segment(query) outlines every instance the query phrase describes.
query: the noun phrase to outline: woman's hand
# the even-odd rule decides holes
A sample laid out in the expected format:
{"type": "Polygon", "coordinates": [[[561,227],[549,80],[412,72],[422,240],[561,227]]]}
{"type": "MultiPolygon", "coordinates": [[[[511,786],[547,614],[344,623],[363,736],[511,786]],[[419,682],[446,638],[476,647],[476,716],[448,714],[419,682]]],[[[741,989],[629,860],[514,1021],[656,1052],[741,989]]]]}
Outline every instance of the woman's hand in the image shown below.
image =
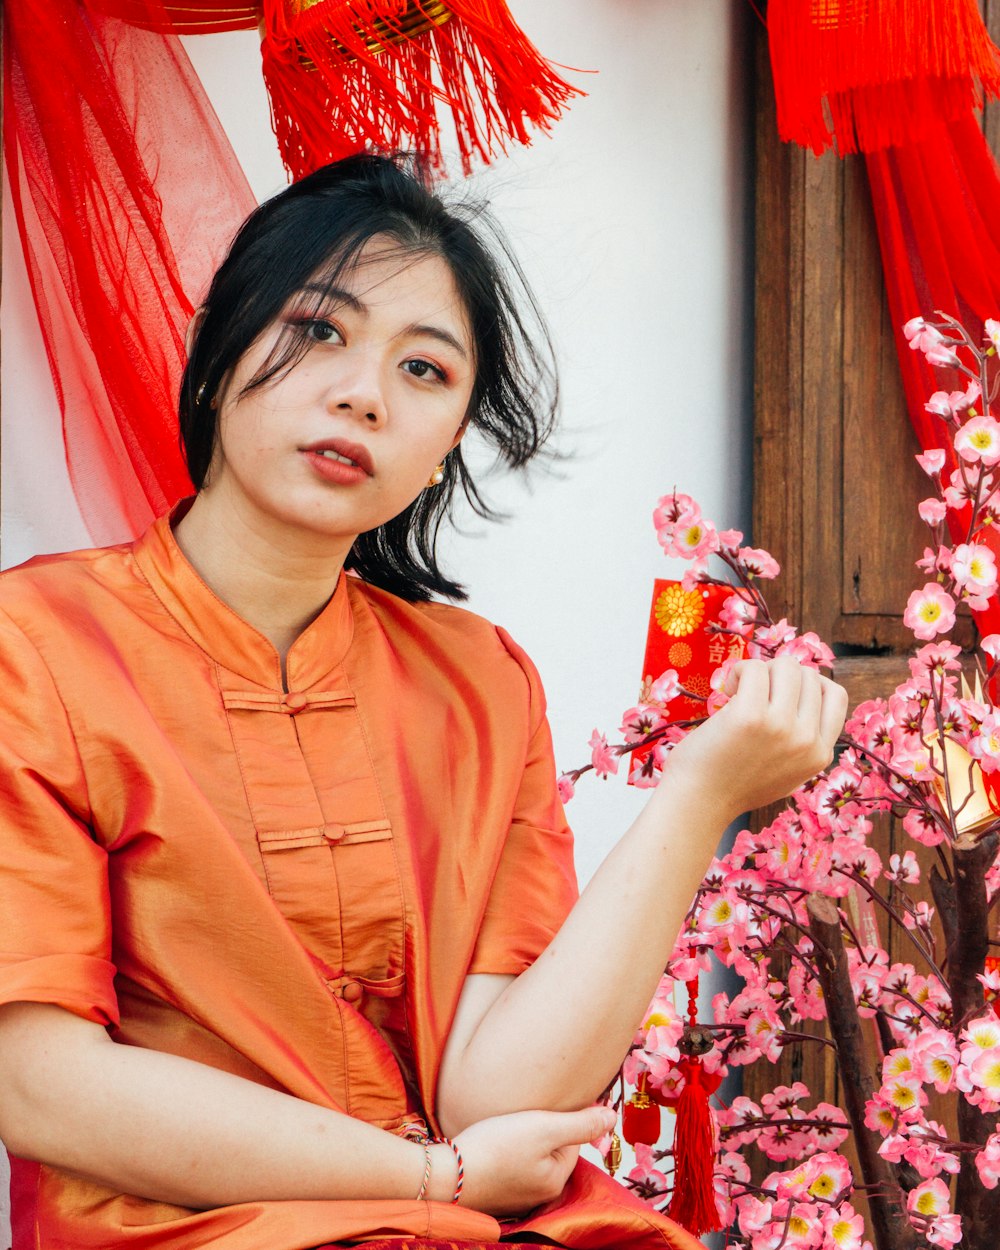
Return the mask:
{"type": "MultiPolygon", "coordinates": [[[[594,1106],[571,1112],[525,1111],[482,1120],[462,1132],[456,1139],[463,1156],[466,1175],[460,1204],[500,1217],[520,1214],[559,1196],[576,1163],[581,1145],[611,1131],[617,1118],[607,1107],[594,1106]]],[[[429,1197],[447,1201],[453,1191],[455,1164],[448,1147],[434,1147],[433,1172],[429,1197]],[[448,1183],[453,1187],[445,1194],[448,1183]]]]}
{"type": "Polygon", "coordinates": [[[847,693],[842,687],[791,657],[781,656],[772,661],[744,660],[735,665],[724,688],[731,700],[677,745],[668,756],[667,774],[704,788],[704,793],[721,799],[731,818],[785,797],[829,764],[847,711],[847,693]]]}

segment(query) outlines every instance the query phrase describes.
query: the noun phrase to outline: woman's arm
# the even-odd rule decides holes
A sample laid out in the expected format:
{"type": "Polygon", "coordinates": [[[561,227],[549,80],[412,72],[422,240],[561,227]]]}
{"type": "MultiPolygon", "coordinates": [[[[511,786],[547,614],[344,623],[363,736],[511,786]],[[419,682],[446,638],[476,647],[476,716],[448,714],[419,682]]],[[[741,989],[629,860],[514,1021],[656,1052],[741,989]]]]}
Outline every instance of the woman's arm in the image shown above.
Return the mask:
{"type": "Polygon", "coordinates": [[[446,1132],[454,1132],[479,1119],[528,1107],[577,1108],[593,1101],[612,1079],[652,997],[683,920],[725,827],[743,812],[783,797],[828,764],[846,711],[846,694],[840,687],[787,657],[768,664],[753,660],[739,666],[738,687],[729,703],[672,750],[662,781],[635,822],[605,860],[552,942],[536,962],[517,979],[477,976],[467,982],[444,1057],[438,1087],[438,1113],[446,1132]]]}
{"type": "MultiPolygon", "coordinates": [[[[424,1148],[363,1122],[184,1058],[114,1043],[102,1027],[48,1004],[15,1003],[0,1007],[0,1069],[4,1074],[4,1093],[0,1103],[0,1137],[14,1154],[62,1167],[123,1192],[195,1208],[271,1199],[415,1199],[424,1173],[424,1148]]],[[[564,1185],[581,1144],[609,1128],[608,1112],[591,1106],[573,1115],[537,1112],[492,1119],[461,1136],[467,1174],[462,1204],[498,1215],[523,1211],[555,1196],[564,1185]]],[[[457,1165],[448,1146],[434,1146],[428,1198],[449,1202],[454,1189],[457,1165]]]]}

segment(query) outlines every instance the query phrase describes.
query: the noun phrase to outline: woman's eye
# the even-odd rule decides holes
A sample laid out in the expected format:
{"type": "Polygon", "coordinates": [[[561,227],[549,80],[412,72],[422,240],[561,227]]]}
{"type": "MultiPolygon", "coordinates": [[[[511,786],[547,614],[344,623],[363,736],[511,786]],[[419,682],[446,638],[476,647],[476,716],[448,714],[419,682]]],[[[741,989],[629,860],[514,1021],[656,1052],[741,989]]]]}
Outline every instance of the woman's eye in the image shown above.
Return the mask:
{"type": "Polygon", "coordinates": [[[407,360],[402,367],[413,376],[420,378],[431,376],[435,377],[439,380],[444,381],[445,377],[443,370],[428,361],[421,359],[407,360]]]}
{"type": "Polygon", "coordinates": [[[336,326],[325,320],[308,320],[302,323],[303,331],[306,338],[314,342],[325,343],[337,340],[342,337],[336,326]]]}

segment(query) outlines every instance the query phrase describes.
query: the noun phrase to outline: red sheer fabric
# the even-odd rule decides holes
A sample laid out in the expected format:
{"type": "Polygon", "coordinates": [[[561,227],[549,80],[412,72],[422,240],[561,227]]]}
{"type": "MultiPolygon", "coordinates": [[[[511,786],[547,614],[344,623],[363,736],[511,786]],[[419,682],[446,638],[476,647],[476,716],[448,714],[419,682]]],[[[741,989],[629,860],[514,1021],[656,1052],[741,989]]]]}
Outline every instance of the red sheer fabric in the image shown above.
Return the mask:
{"type": "MultiPolygon", "coordinates": [[[[186,325],[236,226],[254,206],[253,196],[229,144],[177,38],[136,28],[71,0],[42,5],[4,4],[4,145],[16,219],[62,416],[68,469],[81,512],[97,544],[131,538],[191,488],[178,446],[176,404],[186,325]]],[[[153,26],[159,5],[152,0],[130,0],[132,9],[143,3],[153,26]]]]}
{"type": "MultiPolygon", "coordinates": [[[[981,335],[985,318],[1000,316],[1000,170],[976,121],[972,116],[940,128],[924,142],[868,155],[867,161],[889,302],[910,418],[922,448],[950,448],[952,441],[939,418],[927,413],[924,406],[933,390],[949,389],[920,352],[910,350],[900,329],[907,319],[919,315],[931,317],[939,309],[962,320],[974,336],[981,335]]],[[[976,617],[982,633],[1000,632],[1000,610],[994,605],[976,617]]],[[[1000,535],[989,531],[979,537],[1000,554],[1000,535]]],[[[966,381],[955,379],[954,388],[963,389],[966,381]]],[[[962,519],[951,516],[953,527],[960,527],[962,519]]],[[[946,472],[955,467],[953,454],[946,472]]]]}

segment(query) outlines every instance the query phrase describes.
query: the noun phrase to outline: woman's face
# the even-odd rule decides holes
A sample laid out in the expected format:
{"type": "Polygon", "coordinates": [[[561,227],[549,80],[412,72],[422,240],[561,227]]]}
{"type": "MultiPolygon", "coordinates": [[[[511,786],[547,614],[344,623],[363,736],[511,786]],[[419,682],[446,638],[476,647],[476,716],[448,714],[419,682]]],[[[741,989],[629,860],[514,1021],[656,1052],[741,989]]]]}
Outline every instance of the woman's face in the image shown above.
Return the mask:
{"type": "Polygon", "coordinates": [[[362,250],[357,264],[339,278],[336,290],[318,303],[322,282],[293,296],[279,317],[237,363],[221,392],[216,448],[203,494],[238,510],[241,518],[261,532],[326,544],[333,539],[344,557],[358,534],[372,529],[398,514],[427,487],[429,476],[461,436],[475,376],[474,347],[465,309],[447,263],[438,257],[408,255],[387,239],[375,238],[362,250]],[[287,372],[243,395],[243,389],[261,368],[290,324],[310,340],[304,356],[287,372]]]}

